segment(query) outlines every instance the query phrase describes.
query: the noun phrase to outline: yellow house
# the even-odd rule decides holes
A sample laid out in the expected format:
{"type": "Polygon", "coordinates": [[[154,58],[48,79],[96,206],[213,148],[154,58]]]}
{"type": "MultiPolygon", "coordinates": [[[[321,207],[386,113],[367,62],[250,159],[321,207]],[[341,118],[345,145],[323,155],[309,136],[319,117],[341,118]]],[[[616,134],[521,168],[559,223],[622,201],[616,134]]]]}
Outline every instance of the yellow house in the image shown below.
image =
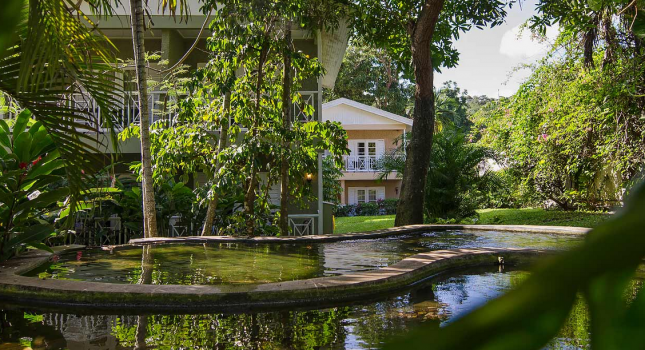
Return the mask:
{"type": "Polygon", "coordinates": [[[379,200],[397,198],[400,192],[401,180],[396,173],[390,174],[387,179],[379,180],[377,165],[381,158],[386,154],[396,152],[398,147],[405,142],[405,133],[410,131],[412,127],[412,119],[395,114],[345,98],[341,98],[322,105],[322,120],[339,122],[347,132],[348,138],[349,155],[344,156],[343,175],[340,180],[343,191],[340,201],[342,205],[366,203],[374,203],[379,200]]]}

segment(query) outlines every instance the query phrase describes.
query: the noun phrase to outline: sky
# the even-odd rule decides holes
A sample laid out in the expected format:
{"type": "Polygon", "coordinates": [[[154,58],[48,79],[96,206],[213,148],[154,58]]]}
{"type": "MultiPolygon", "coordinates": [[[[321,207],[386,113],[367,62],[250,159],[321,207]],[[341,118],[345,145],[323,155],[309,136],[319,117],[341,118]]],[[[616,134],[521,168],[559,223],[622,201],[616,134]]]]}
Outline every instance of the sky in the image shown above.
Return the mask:
{"type": "Polygon", "coordinates": [[[494,28],[474,29],[462,35],[455,45],[456,49],[460,52],[460,58],[457,67],[451,69],[443,68],[441,73],[435,74],[435,86],[439,88],[445,81],[455,81],[462,90],[467,90],[470,95],[486,95],[490,97],[509,96],[515,93],[522,82],[530,73],[530,69],[523,68],[516,72],[512,71],[523,64],[536,62],[546,54],[548,48],[548,41],[554,41],[558,29],[548,29],[547,34],[547,42],[540,42],[532,39],[529,30],[524,30],[519,38],[520,26],[535,13],[535,0],[522,2],[522,8],[516,5],[509,12],[504,24],[494,28]]]}

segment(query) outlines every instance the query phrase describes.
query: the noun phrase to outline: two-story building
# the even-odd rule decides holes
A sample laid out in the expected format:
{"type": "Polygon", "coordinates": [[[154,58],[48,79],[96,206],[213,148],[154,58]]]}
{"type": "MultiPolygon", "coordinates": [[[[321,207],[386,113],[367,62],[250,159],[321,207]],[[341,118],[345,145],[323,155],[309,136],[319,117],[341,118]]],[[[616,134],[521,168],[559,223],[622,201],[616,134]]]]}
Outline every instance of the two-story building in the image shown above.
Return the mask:
{"type": "Polygon", "coordinates": [[[343,191],[341,198],[341,204],[374,203],[382,199],[399,198],[401,179],[395,171],[385,179],[379,179],[379,173],[378,164],[384,155],[398,152],[398,147],[405,143],[405,134],[412,129],[412,119],[395,114],[345,98],[341,98],[322,105],[323,120],[335,121],[340,123],[346,131],[348,136],[349,155],[344,156],[343,175],[340,180],[343,191]]]}
{"type": "MultiPolygon", "coordinates": [[[[195,69],[204,65],[210,60],[206,42],[211,33],[208,27],[210,19],[199,11],[201,4],[196,0],[188,0],[191,16],[182,21],[174,20],[168,13],[164,13],[156,6],[150,6],[146,16],[146,21],[149,25],[144,34],[145,48],[147,52],[159,54],[168,65],[160,67],[151,62],[148,72],[150,78],[158,80],[162,78],[158,71],[174,65],[181,60],[183,64],[195,69]]],[[[293,105],[294,121],[308,122],[321,120],[322,100],[322,88],[333,88],[348,43],[349,31],[345,21],[341,21],[340,26],[333,31],[319,31],[315,33],[293,27],[292,34],[295,48],[314,58],[319,58],[325,69],[325,76],[308,80],[303,83],[299,92],[303,97],[303,103],[293,105]],[[314,113],[310,116],[303,113],[304,104],[313,107],[314,113]]],[[[332,208],[323,204],[322,153],[318,160],[318,169],[309,179],[312,193],[317,194],[317,199],[309,203],[307,208],[294,207],[290,209],[290,223],[300,231],[309,234],[332,233],[332,208]]],[[[161,118],[155,111],[166,97],[165,91],[153,89],[149,94],[150,114],[146,116],[140,116],[136,88],[134,82],[134,67],[130,63],[120,72],[124,93],[119,98],[124,104],[119,109],[117,130],[146,118],[153,122],[161,118]]],[[[101,32],[107,36],[115,47],[117,57],[128,64],[134,58],[129,6],[118,6],[114,15],[108,18],[93,18],[101,32]]],[[[137,138],[119,142],[118,160],[124,163],[140,160],[140,142],[137,138]]],[[[77,92],[64,97],[69,104],[95,114],[100,125],[100,107],[90,98],[81,92],[77,92]]],[[[109,137],[104,133],[95,136],[96,143],[92,145],[107,154],[115,152],[109,137]]],[[[280,189],[276,188],[272,194],[279,200],[280,189]]],[[[128,172],[127,166],[120,166],[117,172],[128,172]]],[[[12,115],[0,113],[0,118],[11,118],[12,115]]],[[[83,4],[85,12],[90,13],[87,4],[83,4]]],[[[106,163],[111,162],[111,157],[107,156],[106,163]]],[[[201,181],[198,175],[196,181],[201,181]]]]}

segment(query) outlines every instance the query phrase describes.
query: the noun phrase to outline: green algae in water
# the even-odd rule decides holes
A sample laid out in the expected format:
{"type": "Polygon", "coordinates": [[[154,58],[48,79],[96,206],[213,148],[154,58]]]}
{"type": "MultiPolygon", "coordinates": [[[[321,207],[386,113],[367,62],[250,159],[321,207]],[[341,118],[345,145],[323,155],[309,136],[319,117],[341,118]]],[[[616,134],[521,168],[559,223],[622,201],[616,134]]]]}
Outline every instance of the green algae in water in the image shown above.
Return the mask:
{"type": "Polygon", "coordinates": [[[574,236],[512,232],[450,230],[397,236],[388,238],[305,245],[293,244],[245,244],[229,243],[200,245],[170,244],[150,247],[149,255],[142,256],[143,247],[115,251],[89,250],[83,251],[79,260],[76,252],[62,255],[58,262],[48,264],[26,275],[44,278],[65,279],[115,283],[211,285],[232,284],[251,284],[287,281],[371,270],[391,265],[415,254],[436,250],[447,249],[490,247],[507,247],[545,249],[564,249],[580,244],[582,236],[574,236]]]}
{"type": "Polygon", "coordinates": [[[111,251],[92,249],[62,254],[58,259],[28,273],[27,276],[37,276],[41,278],[64,279],[98,282],[130,284],[171,284],[194,285],[247,284],[267,283],[312,278],[322,275],[319,254],[311,246],[281,245],[214,244],[202,245],[174,245],[135,247],[111,251]]]}

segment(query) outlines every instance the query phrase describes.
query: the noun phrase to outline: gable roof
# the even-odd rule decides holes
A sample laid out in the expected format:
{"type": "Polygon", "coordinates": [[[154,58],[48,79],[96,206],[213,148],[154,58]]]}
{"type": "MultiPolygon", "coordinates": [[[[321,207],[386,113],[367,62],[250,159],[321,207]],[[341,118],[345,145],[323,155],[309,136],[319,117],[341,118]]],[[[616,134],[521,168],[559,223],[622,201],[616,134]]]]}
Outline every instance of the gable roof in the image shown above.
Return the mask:
{"type": "Polygon", "coordinates": [[[413,120],[409,118],[405,117],[392,113],[370,106],[361,103],[345,98],[340,98],[335,100],[328,102],[322,105],[323,115],[325,110],[336,106],[345,105],[356,108],[381,117],[400,123],[410,126],[413,124],[413,120]]]}

